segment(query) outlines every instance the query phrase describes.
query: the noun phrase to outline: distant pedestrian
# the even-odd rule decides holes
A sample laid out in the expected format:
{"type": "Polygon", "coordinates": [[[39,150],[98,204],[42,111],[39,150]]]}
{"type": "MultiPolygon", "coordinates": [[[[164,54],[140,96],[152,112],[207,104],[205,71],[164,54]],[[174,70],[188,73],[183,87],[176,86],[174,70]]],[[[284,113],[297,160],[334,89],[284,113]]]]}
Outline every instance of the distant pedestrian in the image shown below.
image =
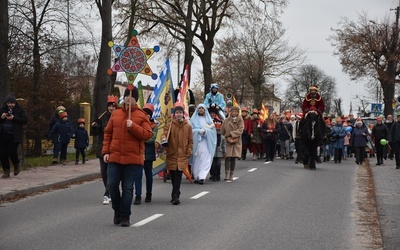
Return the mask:
{"type": "Polygon", "coordinates": [[[107,110],[101,114],[93,121],[91,125],[92,131],[93,136],[97,136],[97,143],[96,156],[98,157],[100,164],[100,170],[101,176],[105,189],[103,197],[103,205],[108,205],[111,201],[111,197],[108,190],[107,185],[107,175],[108,163],[104,162],[104,160],[101,151],[102,151],[104,136],[104,130],[108,122],[113,111],[117,108],[118,98],[117,96],[109,95],[107,99],[107,110]]]}
{"type": "MultiPolygon", "coordinates": [[[[393,160],[394,155],[393,153],[392,146],[389,141],[389,143],[388,144],[384,146],[384,159],[390,158],[388,159],[393,160]]],[[[385,125],[387,126],[388,130],[389,132],[391,128],[391,127],[394,122],[393,117],[392,115],[388,115],[385,121],[385,125]]]]}
{"type": "Polygon", "coordinates": [[[76,158],[75,165],[78,165],[79,159],[79,155],[83,156],[82,157],[82,164],[85,164],[86,160],[85,155],[85,150],[89,145],[89,138],[88,133],[85,128],[85,121],[83,118],[79,118],[78,121],[78,128],[76,129],[74,134],[75,138],[74,147],[76,150],[76,158]]]}
{"type": "Polygon", "coordinates": [[[361,119],[357,119],[356,122],[356,126],[353,128],[352,133],[350,139],[350,144],[353,148],[355,153],[356,163],[362,165],[365,158],[365,149],[367,145],[367,137],[369,134],[367,127],[363,125],[363,123],[361,119]]]}
{"type": "Polygon", "coordinates": [[[253,109],[252,112],[251,116],[252,120],[252,127],[253,127],[251,135],[250,150],[253,154],[253,160],[260,159],[262,158],[263,150],[261,127],[261,126],[263,122],[260,118],[258,109],[253,109]]]}
{"type": "Polygon", "coordinates": [[[397,116],[397,120],[396,122],[392,124],[389,134],[388,139],[392,148],[395,158],[396,165],[396,169],[399,169],[400,167],[400,115],[397,116]]]}
{"type": "Polygon", "coordinates": [[[337,163],[341,163],[341,162],[343,155],[344,142],[344,138],[346,135],[346,131],[344,127],[343,126],[341,117],[337,117],[336,120],[336,125],[332,127],[331,136],[331,138],[333,138],[332,144],[334,149],[334,162],[337,163]]]}
{"type": "Polygon", "coordinates": [[[263,144],[265,149],[265,162],[267,163],[274,160],[276,148],[277,141],[279,140],[278,135],[280,130],[280,126],[278,122],[277,122],[273,113],[269,114],[267,119],[265,119],[261,127],[262,131],[263,144]]]}
{"type": "Polygon", "coordinates": [[[3,170],[2,178],[10,178],[10,159],[14,167],[14,175],[18,175],[20,171],[20,162],[18,156],[17,150],[19,145],[22,141],[23,135],[23,125],[27,124],[27,116],[24,109],[20,105],[17,101],[14,95],[10,94],[6,97],[3,107],[1,107],[0,112],[1,117],[0,122],[0,159],[3,170]]]}
{"type": "Polygon", "coordinates": [[[149,118],[146,113],[139,108],[136,102],[138,98],[138,89],[132,86],[132,90],[126,89],[124,93],[124,102],[121,109],[118,109],[113,112],[104,131],[104,138],[102,152],[105,162],[108,163],[107,182],[112,201],[112,207],[114,211],[114,224],[119,224],[123,227],[130,227],[131,206],[133,198],[133,186],[135,180],[142,170],[144,162],[144,143],[152,137],[152,130],[149,118]],[[122,190],[121,194],[120,185],[122,190]]]}
{"type": "Polygon", "coordinates": [[[253,122],[250,115],[247,107],[243,107],[241,110],[241,114],[244,125],[244,127],[243,132],[241,136],[242,146],[242,151],[241,155],[240,160],[246,160],[247,152],[248,148],[250,152],[250,150],[251,136],[253,128],[253,122]]]}
{"type": "Polygon", "coordinates": [[[217,133],[217,143],[210,172],[210,178],[211,178],[213,182],[218,181],[220,181],[221,168],[222,158],[225,158],[226,154],[226,141],[224,137],[221,133],[221,130],[222,122],[218,115],[217,114],[213,109],[209,109],[210,115],[213,120],[217,133]]]}
{"type": "Polygon", "coordinates": [[[225,181],[229,183],[233,181],[234,169],[235,171],[236,158],[242,157],[242,143],[241,136],[243,132],[244,128],[244,123],[242,118],[239,114],[239,107],[233,106],[230,110],[229,116],[223,122],[221,128],[221,133],[225,138],[227,144],[226,146],[225,169],[225,181]]]}
{"type": "Polygon", "coordinates": [[[174,108],[174,115],[173,120],[166,125],[161,136],[161,143],[166,149],[166,168],[169,172],[172,184],[171,201],[172,205],[180,205],[180,189],[183,171],[188,167],[189,161],[192,154],[193,144],[193,139],[192,128],[188,120],[184,118],[184,107],[182,103],[175,103],[174,108]]]}
{"type": "Polygon", "coordinates": [[[68,114],[64,111],[59,114],[59,120],[53,127],[48,136],[48,140],[53,139],[54,146],[53,149],[53,159],[52,164],[57,164],[58,162],[58,157],[60,154],[60,162],[64,165],[66,165],[67,153],[68,144],[70,143],[70,140],[72,136],[72,125],[68,118],[68,114]]]}
{"type": "MultiPolygon", "coordinates": [[[[145,142],[145,159],[143,167],[145,173],[146,187],[146,191],[145,202],[151,202],[152,197],[153,175],[153,163],[156,159],[156,155],[155,142],[158,130],[158,127],[152,118],[151,118],[154,111],[154,105],[148,103],[143,106],[143,110],[149,117],[152,129],[153,135],[150,139],[145,142]]],[[[136,197],[135,195],[134,205],[138,205],[141,204],[142,188],[142,184],[143,170],[138,176],[137,180],[135,180],[135,191],[136,197]]]]}
{"type": "Polygon", "coordinates": [[[383,118],[379,116],[375,119],[377,120],[377,124],[372,128],[372,134],[371,132],[372,141],[373,141],[375,145],[377,158],[377,162],[376,165],[381,165],[383,164],[384,154],[384,149],[385,145],[382,145],[380,142],[382,139],[387,140],[389,131],[388,130],[387,126],[383,123],[383,118]]]}

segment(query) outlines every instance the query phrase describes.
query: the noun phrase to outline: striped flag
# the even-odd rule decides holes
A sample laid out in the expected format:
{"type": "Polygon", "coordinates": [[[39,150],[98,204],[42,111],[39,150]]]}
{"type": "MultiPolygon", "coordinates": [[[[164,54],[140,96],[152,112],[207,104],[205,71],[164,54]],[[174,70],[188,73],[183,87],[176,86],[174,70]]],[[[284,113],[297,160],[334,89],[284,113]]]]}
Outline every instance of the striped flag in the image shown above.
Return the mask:
{"type": "Polygon", "coordinates": [[[189,117],[188,112],[188,101],[187,96],[189,80],[189,66],[187,65],[186,64],[185,68],[182,81],[178,95],[176,101],[184,104],[185,110],[185,117],[187,118],[189,117]]]}
{"type": "Polygon", "coordinates": [[[263,101],[262,103],[259,116],[261,120],[265,120],[266,119],[265,112],[265,107],[263,101]]]}
{"type": "Polygon", "coordinates": [[[165,169],[165,164],[166,156],[164,151],[161,146],[161,137],[163,130],[167,123],[171,121],[171,116],[170,112],[173,107],[174,99],[173,90],[173,86],[170,65],[168,58],[165,63],[163,71],[160,73],[159,80],[155,87],[153,92],[150,97],[149,102],[154,105],[154,110],[152,118],[156,121],[158,128],[156,139],[156,151],[158,156],[156,160],[153,165],[153,175],[157,174],[165,169]]]}
{"type": "Polygon", "coordinates": [[[232,95],[232,102],[233,106],[239,107],[240,109],[240,106],[236,99],[234,95],[232,95]]]}

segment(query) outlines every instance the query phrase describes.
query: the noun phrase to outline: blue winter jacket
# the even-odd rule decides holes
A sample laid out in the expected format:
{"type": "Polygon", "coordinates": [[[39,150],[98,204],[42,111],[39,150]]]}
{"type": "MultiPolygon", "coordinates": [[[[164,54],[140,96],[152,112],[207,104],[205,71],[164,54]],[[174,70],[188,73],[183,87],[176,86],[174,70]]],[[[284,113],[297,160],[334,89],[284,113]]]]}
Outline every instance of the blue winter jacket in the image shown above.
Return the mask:
{"type": "Polygon", "coordinates": [[[72,124],[67,120],[68,121],[63,121],[60,119],[53,127],[48,136],[48,139],[52,139],[53,137],[53,143],[69,144],[72,134],[72,124]]]}
{"type": "Polygon", "coordinates": [[[346,136],[346,132],[345,129],[342,124],[337,124],[332,128],[331,133],[331,137],[336,139],[337,140],[332,143],[334,149],[335,148],[340,149],[344,147],[344,137],[346,136]]]}
{"type": "Polygon", "coordinates": [[[75,130],[75,139],[74,148],[77,149],[83,149],[89,146],[89,137],[87,131],[86,132],[85,128],[79,127],[79,128],[75,130]]]}

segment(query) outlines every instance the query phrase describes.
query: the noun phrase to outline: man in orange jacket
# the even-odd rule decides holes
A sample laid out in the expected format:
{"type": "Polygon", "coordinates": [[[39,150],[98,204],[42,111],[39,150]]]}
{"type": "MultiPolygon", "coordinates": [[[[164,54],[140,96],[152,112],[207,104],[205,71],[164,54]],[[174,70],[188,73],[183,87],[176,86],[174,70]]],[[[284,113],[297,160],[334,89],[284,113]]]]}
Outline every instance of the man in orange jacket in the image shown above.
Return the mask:
{"type": "Polygon", "coordinates": [[[130,227],[131,206],[133,197],[133,187],[134,181],[143,170],[144,158],[145,142],[152,137],[152,130],[150,121],[146,113],[137,106],[136,101],[138,98],[138,90],[134,86],[131,91],[126,89],[124,95],[124,103],[121,109],[115,110],[112,114],[108,122],[104,132],[104,138],[102,151],[104,162],[108,163],[107,182],[112,202],[112,207],[114,211],[114,224],[119,224],[123,227],[130,227]],[[121,181],[122,193],[120,193],[119,186],[121,181]]]}

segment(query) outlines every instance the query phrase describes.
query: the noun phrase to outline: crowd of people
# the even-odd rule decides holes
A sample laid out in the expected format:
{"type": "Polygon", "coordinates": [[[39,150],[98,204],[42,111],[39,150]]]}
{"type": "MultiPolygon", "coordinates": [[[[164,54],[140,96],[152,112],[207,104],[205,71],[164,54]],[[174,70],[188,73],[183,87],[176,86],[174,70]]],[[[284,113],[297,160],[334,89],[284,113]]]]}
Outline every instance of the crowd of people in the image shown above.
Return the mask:
{"type": "MultiPolygon", "coordinates": [[[[245,161],[249,153],[252,161],[263,160],[266,164],[278,159],[291,160],[297,163],[304,163],[302,139],[305,120],[314,114],[320,118],[323,138],[316,146],[316,161],[320,163],[332,161],[339,163],[354,156],[356,164],[362,164],[368,156],[376,156],[376,165],[384,165],[384,160],[396,158],[396,169],[400,169],[400,114],[395,122],[390,114],[384,122],[382,117],[377,117],[375,126],[367,127],[360,118],[355,119],[353,115],[342,117],[323,117],[324,104],[316,86],[311,86],[303,102],[301,112],[286,111],[281,114],[271,113],[263,120],[260,116],[260,112],[254,108],[232,106],[228,110],[217,83],[212,85],[202,104],[189,106],[189,116],[185,117],[185,105],[177,101],[171,111],[173,115],[172,120],[166,124],[161,132],[161,145],[166,153],[166,168],[172,183],[171,204],[180,205],[182,175],[188,171],[195,183],[203,185],[209,180],[216,182],[221,180],[222,159],[224,159],[224,182],[232,183],[237,160],[245,161]],[[371,148],[370,152],[366,152],[367,145],[371,148]]],[[[92,135],[97,136],[96,153],[99,160],[101,176],[104,186],[103,205],[111,204],[114,211],[114,224],[125,227],[130,226],[131,204],[140,205],[142,198],[142,182],[144,170],[146,186],[145,202],[152,202],[153,170],[153,163],[156,159],[156,136],[159,128],[152,118],[155,107],[147,102],[142,109],[137,105],[138,89],[132,86],[124,91],[122,107],[118,107],[118,96],[107,96],[107,109],[91,122],[92,135]]],[[[14,167],[14,175],[19,175],[19,162],[16,150],[22,139],[22,126],[27,123],[26,113],[13,96],[9,95],[0,112],[1,139],[0,144],[1,162],[4,174],[2,178],[10,178],[10,159],[14,167]]],[[[77,130],[73,130],[64,106],[58,106],[48,129],[47,138],[53,142],[53,164],[60,162],[65,164],[67,148],[71,138],[75,138],[76,160],[74,164],[78,164],[80,155],[85,164],[85,149],[90,143],[84,119],[79,118],[77,130]]]]}

